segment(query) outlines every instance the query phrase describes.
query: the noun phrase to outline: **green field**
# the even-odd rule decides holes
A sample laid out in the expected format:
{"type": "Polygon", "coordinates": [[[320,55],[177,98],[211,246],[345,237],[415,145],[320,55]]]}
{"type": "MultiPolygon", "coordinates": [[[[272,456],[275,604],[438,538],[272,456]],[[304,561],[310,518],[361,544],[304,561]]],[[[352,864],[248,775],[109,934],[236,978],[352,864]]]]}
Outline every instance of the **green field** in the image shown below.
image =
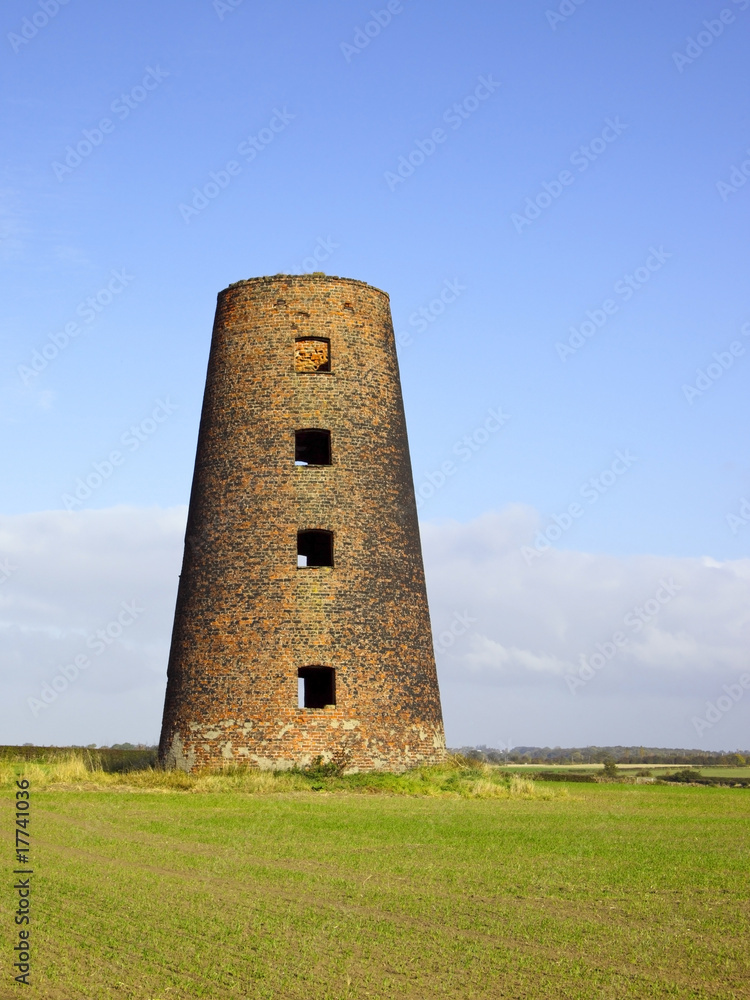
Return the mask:
{"type": "MultiPolygon", "coordinates": [[[[618,764],[617,769],[624,775],[632,774],[641,770],[649,771],[655,776],[680,770],[686,767],[693,767],[701,773],[706,775],[739,777],[750,778],[750,766],[666,764],[618,764]]],[[[537,771],[569,771],[574,773],[587,772],[595,773],[602,771],[602,765],[592,764],[509,764],[502,769],[522,773],[527,773],[537,771]]]]}
{"type": "Polygon", "coordinates": [[[5,964],[0,996],[52,1000],[282,998],[478,998],[518,1000],[549,998],[750,998],[747,853],[750,827],[750,791],[741,789],[619,784],[561,785],[538,794],[492,797],[486,768],[471,776],[475,797],[465,797],[448,784],[425,796],[325,790],[346,787],[345,781],[321,782],[321,791],[292,791],[295,782],[265,777],[258,791],[178,791],[118,783],[110,790],[32,789],[35,882],[33,898],[33,986],[15,986],[5,964]]]}
{"type": "Polygon", "coordinates": [[[750,778],[750,767],[746,766],[742,767],[738,766],[700,766],[696,769],[706,776],[727,777],[750,778]]]}

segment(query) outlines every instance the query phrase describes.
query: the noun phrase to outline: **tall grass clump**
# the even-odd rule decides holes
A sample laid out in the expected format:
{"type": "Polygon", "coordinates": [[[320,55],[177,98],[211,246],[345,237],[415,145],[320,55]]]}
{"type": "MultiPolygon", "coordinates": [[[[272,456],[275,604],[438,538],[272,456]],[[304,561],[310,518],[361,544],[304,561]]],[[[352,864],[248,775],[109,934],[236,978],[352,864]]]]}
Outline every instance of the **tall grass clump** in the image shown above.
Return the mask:
{"type": "Polygon", "coordinates": [[[21,775],[30,781],[33,789],[43,789],[55,784],[79,784],[96,778],[102,772],[98,762],[80,751],[73,751],[57,757],[49,763],[41,763],[33,761],[21,762],[4,760],[0,762],[0,788],[12,787],[17,779],[21,775]]]}

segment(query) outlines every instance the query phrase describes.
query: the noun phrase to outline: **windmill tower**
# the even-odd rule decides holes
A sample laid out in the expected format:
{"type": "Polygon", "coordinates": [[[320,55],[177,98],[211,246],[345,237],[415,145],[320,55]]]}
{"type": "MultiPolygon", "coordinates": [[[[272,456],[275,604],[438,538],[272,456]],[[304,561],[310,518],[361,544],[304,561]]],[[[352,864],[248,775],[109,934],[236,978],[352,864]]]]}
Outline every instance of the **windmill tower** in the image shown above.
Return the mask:
{"type": "Polygon", "coordinates": [[[188,770],[232,762],[271,768],[304,766],[319,756],[341,762],[347,770],[398,769],[443,759],[445,744],[400,383],[388,295],[361,281],[316,275],[260,277],[236,283],[219,294],[208,369],[169,664],[160,754],[163,764],[188,770]]]}

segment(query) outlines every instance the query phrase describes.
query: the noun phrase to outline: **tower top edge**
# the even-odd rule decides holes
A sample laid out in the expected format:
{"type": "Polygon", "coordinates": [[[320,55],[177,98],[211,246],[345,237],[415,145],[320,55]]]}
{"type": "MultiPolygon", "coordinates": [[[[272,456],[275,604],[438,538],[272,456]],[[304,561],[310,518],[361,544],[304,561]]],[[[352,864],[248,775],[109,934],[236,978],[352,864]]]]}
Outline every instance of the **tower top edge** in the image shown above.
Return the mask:
{"type": "Polygon", "coordinates": [[[290,274],[280,273],[272,275],[254,277],[233,282],[219,292],[219,295],[242,286],[252,285],[261,286],[266,285],[273,286],[280,282],[304,285],[328,283],[333,284],[347,284],[361,286],[376,292],[389,299],[388,293],[377,287],[358,279],[328,275],[322,272],[314,272],[303,274],[290,274]]]}

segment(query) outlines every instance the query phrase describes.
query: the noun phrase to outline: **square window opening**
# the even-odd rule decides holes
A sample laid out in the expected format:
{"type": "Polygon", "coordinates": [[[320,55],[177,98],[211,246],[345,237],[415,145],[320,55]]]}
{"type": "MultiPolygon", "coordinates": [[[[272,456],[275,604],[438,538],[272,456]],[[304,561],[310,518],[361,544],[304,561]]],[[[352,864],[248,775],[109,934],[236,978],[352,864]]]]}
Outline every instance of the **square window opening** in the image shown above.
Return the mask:
{"type": "Polygon", "coordinates": [[[324,708],[336,705],[335,678],[335,668],[316,666],[309,666],[298,669],[298,708],[324,708]]]}
{"type": "Polygon", "coordinates": [[[331,373],[330,339],[326,338],[308,338],[298,338],[295,342],[295,372],[300,373],[331,373]]]}
{"type": "Polygon", "coordinates": [[[297,562],[298,568],[309,567],[333,567],[333,533],[325,530],[307,530],[298,532],[297,541],[297,562]]]}
{"type": "Polygon", "coordinates": [[[300,465],[324,466],[331,465],[331,435],[329,430],[315,429],[303,429],[295,432],[295,464],[300,465]]]}

